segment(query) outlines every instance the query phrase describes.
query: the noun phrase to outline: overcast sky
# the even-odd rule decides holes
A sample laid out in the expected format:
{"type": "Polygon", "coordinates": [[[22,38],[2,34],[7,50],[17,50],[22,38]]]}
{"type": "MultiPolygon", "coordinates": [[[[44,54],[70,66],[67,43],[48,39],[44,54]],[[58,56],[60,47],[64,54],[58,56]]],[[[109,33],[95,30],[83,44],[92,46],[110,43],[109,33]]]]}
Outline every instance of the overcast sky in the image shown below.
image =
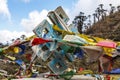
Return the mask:
{"type": "Polygon", "coordinates": [[[20,35],[24,34],[28,36],[29,36],[33,34],[32,31],[35,27],[35,26],[39,24],[42,20],[47,18],[47,13],[52,10],[59,6],[62,6],[70,18],[70,21],[72,21],[75,16],[79,14],[80,11],[84,12],[86,15],[91,14],[93,13],[96,8],[99,4],[104,4],[104,8],[109,10],[110,8],[109,6],[110,2],[114,6],[120,5],[120,0],[0,0],[0,42],[4,42],[9,41],[14,38],[14,39],[21,36],[20,35]]]}

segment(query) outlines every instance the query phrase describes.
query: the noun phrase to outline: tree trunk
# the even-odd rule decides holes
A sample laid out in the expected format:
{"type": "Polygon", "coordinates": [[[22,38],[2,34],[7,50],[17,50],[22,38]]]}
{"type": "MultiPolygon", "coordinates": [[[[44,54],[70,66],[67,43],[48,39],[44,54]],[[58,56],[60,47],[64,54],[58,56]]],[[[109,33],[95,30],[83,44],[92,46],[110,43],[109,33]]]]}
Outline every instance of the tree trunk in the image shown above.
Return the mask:
{"type": "Polygon", "coordinates": [[[78,29],[78,31],[81,35],[82,33],[82,27],[83,26],[79,25],[77,27],[78,29]]]}

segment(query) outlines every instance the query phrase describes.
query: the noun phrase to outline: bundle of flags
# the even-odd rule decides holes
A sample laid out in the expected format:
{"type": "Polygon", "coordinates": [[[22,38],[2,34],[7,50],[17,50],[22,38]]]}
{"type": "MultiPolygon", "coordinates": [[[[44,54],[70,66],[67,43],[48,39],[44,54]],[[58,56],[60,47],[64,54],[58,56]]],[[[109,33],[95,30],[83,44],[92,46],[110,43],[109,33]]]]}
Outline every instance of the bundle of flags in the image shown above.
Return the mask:
{"type": "MultiPolygon", "coordinates": [[[[68,67],[66,64],[67,61],[64,59],[66,59],[70,62],[74,61],[75,58],[82,59],[84,58],[84,55],[87,55],[87,59],[88,59],[87,63],[92,63],[98,60],[99,62],[99,69],[102,69],[98,71],[100,71],[105,72],[103,64],[105,64],[108,62],[110,62],[107,68],[107,72],[108,70],[109,72],[112,65],[111,59],[116,56],[120,55],[120,45],[116,42],[110,40],[106,40],[98,37],[95,37],[83,34],[79,34],[72,32],[69,29],[66,24],[67,22],[69,22],[64,20],[68,20],[68,16],[64,13],[64,11],[60,6],[59,9],[48,13],[48,17],[49,17],[53,24],[53,27],[47,20],[43,20],[33,31],[36,35],[34,35],[30,37],[25,39],[25,41],[21,41],[19,38],[16,40],[10,45],[6,47],[2,48],[0,48],[0,53],[8,53],[8,55],[11,50],[13,54],[14,53],[18,53],[19,55],[20,56],[25,55],[26,59],[28,59],[30,62],[31,63],[38,57],[44,61],[42,62],[47,62],[47,66],[56,74],[63,74],[68,67]],[[27,46],[31,47],[33,51],[33,53],[31,54],[25,54],[26,52],[27,46]],[[29,42],[30,45],[25,45],[26,42],[29,42]],[[62,19],[59,15],[62,15],[63,17],[62,19]],[[46,30],[45,34],[44,31],[44,30],[46,30]],[[49,60],[51,61],[48,61],[49,60]]],[[[14,57],[7,55],[4,56],[16,62],[21,68],[26,69],[26,66],[23,60],[19,59],[17,59],[14,57]]]]}

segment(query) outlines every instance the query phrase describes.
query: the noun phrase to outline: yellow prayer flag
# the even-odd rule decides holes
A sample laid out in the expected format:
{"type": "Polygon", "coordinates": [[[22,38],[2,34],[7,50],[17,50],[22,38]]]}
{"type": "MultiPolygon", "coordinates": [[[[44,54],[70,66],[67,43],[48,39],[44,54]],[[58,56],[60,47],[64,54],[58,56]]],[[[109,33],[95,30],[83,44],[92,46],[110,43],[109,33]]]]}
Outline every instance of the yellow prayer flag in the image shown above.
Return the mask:
{"type": "Polygon", "coordinates": [[[19,53],[19,47],[14,47],[13,51],[14,49],[14,53],[19,53]]]}
{"type": "Polygon", "coordinates": [[[103,47],[105,54],[111,57],[112,57],[112,52],[116,49],[113,48],[103,47]]]}
{"type": "Polygon", "coordinates": [[[16,60],[16,58],[11,56],[5,55],[6,57],[12,60],[16,60]]]}

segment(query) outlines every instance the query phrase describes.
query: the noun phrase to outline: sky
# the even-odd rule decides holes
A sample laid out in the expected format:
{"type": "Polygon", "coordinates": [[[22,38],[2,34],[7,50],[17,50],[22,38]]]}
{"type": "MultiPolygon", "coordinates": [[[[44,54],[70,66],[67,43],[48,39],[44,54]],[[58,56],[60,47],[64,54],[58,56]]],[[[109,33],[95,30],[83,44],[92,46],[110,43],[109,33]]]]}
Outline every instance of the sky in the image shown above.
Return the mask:
{"type": "Polygon", "coordinates": [[[70,23],[74,18],[75,16],[79,14],[80,11],[84,12],[86,16],[87,15],[92,14],[98,6],[100,4],[104,4],[104,8],[109,10],[110,9],[109,4],[113,4],[113,6],[115,6],[120,5],[120,0],[0,0],[0,42],[4,42],[9,41],[12,39],[15,39],[19,37],[23,34],[25,34],[27,36],[33,35],[32,29],[33,30],[43,19],[47,19],[47,15],[49,11],[54,10],[59,6],[62,6],[65,11],[69,17],[70,19],[70,23]]]}

